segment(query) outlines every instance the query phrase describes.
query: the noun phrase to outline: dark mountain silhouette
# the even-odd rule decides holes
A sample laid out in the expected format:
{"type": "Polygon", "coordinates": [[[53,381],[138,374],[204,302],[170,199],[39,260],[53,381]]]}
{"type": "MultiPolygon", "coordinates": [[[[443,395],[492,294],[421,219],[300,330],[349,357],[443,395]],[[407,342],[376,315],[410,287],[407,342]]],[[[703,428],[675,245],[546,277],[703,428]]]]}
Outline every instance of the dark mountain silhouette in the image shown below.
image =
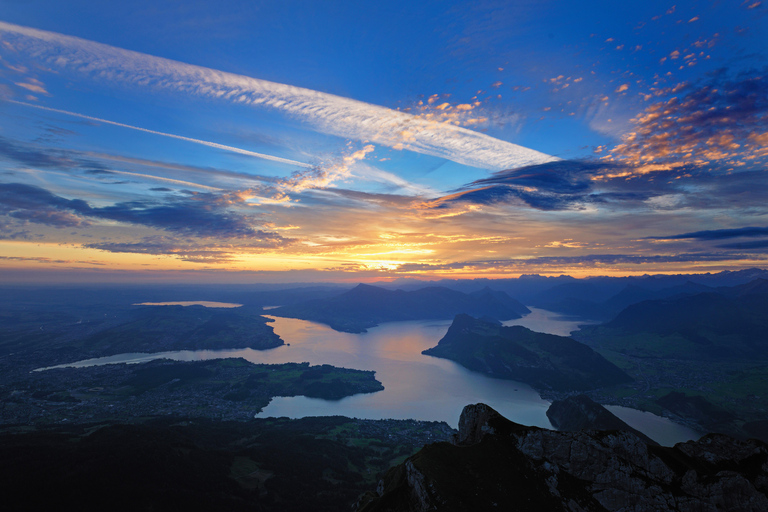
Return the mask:
{"type": "Polygon", "coordinates": [[[371,285],[362,284],[340,295],[326,299],[306,301],[295,305],[280,307],[268,312],[273,315],[314,321],[326,324],[339,331],[352,332],[362,332],[383,322],[431,319],[449,319],[460,313],[464,313],[504,320],[519,318],[531,311],[526,307],[503,292],[495,291],[488,288],[469,294],[441,287],[429,287],[409,292],[401,290],[393,291],[371,285]]]}
{"type": "Polygon", "coordinates": [[[358,512],[499,510],[532,511],[617,511],[656,512],[662,510],[690,511],[711,510],[725,511],[768,510],[768,489],[764,483],[768,477],[768,445],[758,440],[739,441],[723,435],[710,434],[695,442],[680,443],[672,448],[649,445],[631,432],[613,430],[561,432],[520,425],[505,418],[484,403],[464,407],[459,423],[459,432],[453,444],[445,442],[428,445],[388,472],[375,491],[367,492],[358,503],[358,512]]]}
{"type": "MultiPolygon", "coordinates": [[[[647,300],[654,300],[674,297],[680,295],[690,295],[709,291],[719,293],[732,287],[745,286],[750,282],[768,279],[768,271],[760,269],[749,269],[740,271],[726,271],[715,274],[659,275],[632,277],[596,277],[570,281],[547,287],[530,297],[526,296],[526,304],[564,314],[605,321],[611,319],[623,309],[632,304],[647,300]]],[[[499,289],[507,289],[502,286],[496,285],[499,289]]]]}
{"type": "Polygon", "coordinates": [[[482,372],[494,377],[525,382],[540,390],[557,390],[561,391],[586,390],[632,381],[628,375],[587,346],[567,337],[535,332],[521,326],[506,327],[476,319],[468,315],[457,315],[445,336],[439,342],[437,346],[423,351],[424,354],[453,360],[472,370],[482,372]]]}
{"type": "Polygon", "coordinates": [[[719,287],[715,290],[721,294],[732,298],[749,296],[750,295],[768,295],[768,279],[763,278],[759,278],[744,284],[731,287],[719,287]]]}
{"type": "MultiPolygon", "coordinates": [[[[611,348],[628,350],[632,347],[622,345],[622,340],[636,339],[636,335],[644,333],[687,341],[679,346],[679,356],[683,358],[756,357],[761,358],[768,357],[768,282],[761,279],[742,286],[716,289],[718,291],[657,300],[648,300],[628,306],[612,320],[600,326],[586,326],[576,335],[580,339],[588,339],[598,335],[601,340],[610,342],[611,348]]],[[[644,343],[649,355],[653,355],[650,343],[644,343]]],[[[664,348],[674,354],[674,345],[668,345],[664,348]]]]}

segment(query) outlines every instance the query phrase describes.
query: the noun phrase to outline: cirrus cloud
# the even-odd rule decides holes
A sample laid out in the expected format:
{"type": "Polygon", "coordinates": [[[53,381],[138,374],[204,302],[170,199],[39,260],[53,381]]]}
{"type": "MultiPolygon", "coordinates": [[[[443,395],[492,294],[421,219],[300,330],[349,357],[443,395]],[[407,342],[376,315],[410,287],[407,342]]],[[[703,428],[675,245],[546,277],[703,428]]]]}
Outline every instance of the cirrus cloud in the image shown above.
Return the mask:
{"type": "Polygon", "coordinates": [[[297,119],[321,132],[357,140],[365,140],[386,146],[444,158],[467,165],[496,170],[556,160],[552,156],[447,123],[438,122],[380,106],[313,90],[234,74],[122,49],[66,35],[0,22],[0,33],[13,49],[56,69],[69,71],[98,80],[224,101],[245,106],[277,110],[297,119]]]}

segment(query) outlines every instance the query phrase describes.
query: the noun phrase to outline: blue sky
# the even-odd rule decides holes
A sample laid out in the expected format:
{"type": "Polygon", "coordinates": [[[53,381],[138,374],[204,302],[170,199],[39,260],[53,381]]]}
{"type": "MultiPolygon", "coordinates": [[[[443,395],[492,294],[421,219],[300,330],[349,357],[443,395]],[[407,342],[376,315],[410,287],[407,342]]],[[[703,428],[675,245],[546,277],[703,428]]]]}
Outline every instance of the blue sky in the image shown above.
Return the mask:
{"type": "Polygon", "coordinates": [[[765,167],[768,154],[768,7],[759,1],[626,3],[545,1],[469,2],[113,2],[0,1],[0,267],[19,279],[132,279],[317,281],[518,275],[531,272],[578,275],[697,271],[763,266],[768,248],[765,167]]]}

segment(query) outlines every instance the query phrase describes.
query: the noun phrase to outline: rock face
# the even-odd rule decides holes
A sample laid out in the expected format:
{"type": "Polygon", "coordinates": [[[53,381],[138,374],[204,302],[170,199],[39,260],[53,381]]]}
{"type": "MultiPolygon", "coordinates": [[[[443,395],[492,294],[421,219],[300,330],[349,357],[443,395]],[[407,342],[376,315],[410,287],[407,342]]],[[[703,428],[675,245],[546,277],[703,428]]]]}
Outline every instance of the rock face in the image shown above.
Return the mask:
{"type": "Polygon", "coordinates": [[[658,444],[644,434],[636,430],[602,406],[585,395],[577,395],[561,400],[553,401],[546,414],[553,426],[560,431],[599,430],[618,430],[632,432],[649,444],[656,445],[658,444]]]}
{"type": "Polygon", "coordinates": [[[513,510],[524,511],[695,511],[768,511],[768,446],[760,441],[739,441],[720,434],[710,434],[695,442],[679,443],[673,449],[649,445],[633,433],[621,431],[594,431],[560,432],[519,425],[506,419],[483,403],[464,408],[455,444],[437,443],[428,446],[388,472],[375,493],[369,493],[361,499],[358,510],[362,512],[405,511],[513,510]]]}

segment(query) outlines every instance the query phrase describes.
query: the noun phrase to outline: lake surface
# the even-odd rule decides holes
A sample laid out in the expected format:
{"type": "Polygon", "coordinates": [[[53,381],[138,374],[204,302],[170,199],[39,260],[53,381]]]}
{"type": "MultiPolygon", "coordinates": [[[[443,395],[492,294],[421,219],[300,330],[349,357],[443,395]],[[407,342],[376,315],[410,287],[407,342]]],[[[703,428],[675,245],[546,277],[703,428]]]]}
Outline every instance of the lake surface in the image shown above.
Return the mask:
{"type": "Polygon", "coordinates": [[[561,315],[560,314],[537,308],[527,307],[532,312],[522,318],[502,322],[503,325],[508,326],[520,325],[536,332],[540,332],[564,336],[570,336],[571,332],[578,330],[580,325],[599,323],[561,315]]]}
{"type": "Polygon", "coordinates": [[[147,302],[134,304],[132,305],[151,306],[174,306],[172,305],[189,306],[198,305],[211,308],[235,308],[243,306],[243,304],[208,301],[176,301],[172,302],[147,302]]]}
{"type": "MultiPolygon", "coordinates": [[[[418,321],[385,323],[362,334],[341,333],[321,324],[295,319],[272,317],[275,332],[289,345],[263,351],[248,349],[213,351],[184,351],[147,354],[126,354],[83,361],[63,366],[76,367],[124,362],[138,363],[160,358],[179,360],[197,360],[231,357],[242,357],[255,363],[308,362],[313,365],[326,364],[342,367],[376,371],[376,377],[386,388],[382,391],[370,394],[362,394],[333,401],[303,397],[276,397],[257,417],[284,416],[295,418],[309,416],[339,415],[370,419],[394,418],[444,421],[455,428],[464,405],[480,402],[486,403],[511,420],[523,424],[552,428],[545,413],[550,404],[528,385],[518,382],[491,378],[469,370],[451,361],[420,354],[422,350],[435,346],[449,328],[450,321],[418,321]]],[[[612,407],[611,411],[632,426],[664,445],[699,438],[699,433],[655,415],[621,407],[612,407]]],[[[504,323],[507,325],[523,325],[538,331],[566,335],[583,323],[542,310],[532,308],[532,313],[524,318],[504,323]]]]}

